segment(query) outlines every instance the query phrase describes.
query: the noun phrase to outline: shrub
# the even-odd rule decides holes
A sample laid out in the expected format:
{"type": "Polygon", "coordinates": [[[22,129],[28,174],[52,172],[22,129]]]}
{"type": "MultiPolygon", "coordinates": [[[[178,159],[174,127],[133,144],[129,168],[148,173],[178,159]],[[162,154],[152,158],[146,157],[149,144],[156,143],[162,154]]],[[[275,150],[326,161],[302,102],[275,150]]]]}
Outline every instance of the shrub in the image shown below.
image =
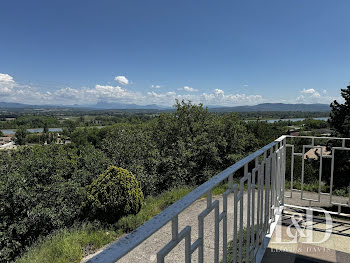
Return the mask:
{"type": "Polygon", "coordinates": [[[130,214],[136,214],[141,208],[144,198],[141,188],[141,185],[133,174],[125,169],[112,166],[107,169],[107,171],[102,174],[87,187],[89,205],[91,209],[91,214],[94,218],[111,223],[114,222],[122,216],[130,214]]]}

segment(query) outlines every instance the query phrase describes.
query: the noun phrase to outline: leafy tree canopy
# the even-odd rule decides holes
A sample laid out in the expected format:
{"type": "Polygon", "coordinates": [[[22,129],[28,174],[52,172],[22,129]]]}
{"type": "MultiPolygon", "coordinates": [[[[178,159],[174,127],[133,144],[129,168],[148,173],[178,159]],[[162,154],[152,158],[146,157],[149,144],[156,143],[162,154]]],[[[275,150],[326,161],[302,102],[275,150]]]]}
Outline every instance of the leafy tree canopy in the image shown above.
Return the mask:
{"type": "Polygon", "coordinates": [[[341,136],[348,137],[350,136],[350,85],[345,89],[341,89],[341,95],[344,99],[346,101],[342,104],[338,102],[336,100],[330,105],[331,107],[330,122],[331,127],[341,136]]]}
{"type": "Polygon", "coordinates": [[[20,127],[16,130],[15,137],[15,143],[18,145],[25,145],[26,143],[26,138],[28,133],[25,127],[22,126],[20,127]]]}

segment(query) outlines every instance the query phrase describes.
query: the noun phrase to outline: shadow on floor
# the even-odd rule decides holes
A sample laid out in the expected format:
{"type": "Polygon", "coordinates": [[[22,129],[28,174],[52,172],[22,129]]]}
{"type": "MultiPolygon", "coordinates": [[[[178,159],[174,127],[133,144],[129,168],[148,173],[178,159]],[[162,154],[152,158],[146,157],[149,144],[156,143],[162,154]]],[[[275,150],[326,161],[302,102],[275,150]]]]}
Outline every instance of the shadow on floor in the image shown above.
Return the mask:
{"type": "Polygon", "coordinates": [[[262,262],[265,263],[316,263],[314,262],[321,263],[350,263],[350,255],[346,253],[338,251],[330,250],[328,251],[328,255],[323,260],[318,257],[314,257],[310,252],[310,255],[304,255],[296,254],[291,252],[279,251],[274,250],[276,249],[267,248],[262,262]]]}
{"type": "Polygon", "coordinates": [[[282,217],[281,224],[286,227],[291,226],[292,228],[296,228],[292,221],[292,217],[296,218],[296,214],[298,218],[298,224],[301,228],[312,229],[312,231],[323,232],[330,231],[334,235],[339,235],[347,237],[350,237],[350,221],[348,220],[335,218],[332,215],[332,225],[327,227],[327,222],[325,218],[322,213],[315,213],[314,211],[312,218],[307,218],[307,215],[305,214],[305,210],[301,209],[289,209],[284,212],[282,217]]]}
{"type": "Polygon", "coordinates": [[[329,262],[350,263],[350,221],[348,221],[336,218],[332,218],[332,222],[330,225],[324,216],[317,216],[313,214],[305,214],[305,210],[293,209],[288,209],[283,212],[281,219],[277,225],[269,244],[265,252],[262,262],[281,263],[322,262],[320,263],[329,262]],[[311,242],[304,234],[306,233],[312,236],[311,242]],[[328,238],[322,239],[328,231],[328,238]]]}

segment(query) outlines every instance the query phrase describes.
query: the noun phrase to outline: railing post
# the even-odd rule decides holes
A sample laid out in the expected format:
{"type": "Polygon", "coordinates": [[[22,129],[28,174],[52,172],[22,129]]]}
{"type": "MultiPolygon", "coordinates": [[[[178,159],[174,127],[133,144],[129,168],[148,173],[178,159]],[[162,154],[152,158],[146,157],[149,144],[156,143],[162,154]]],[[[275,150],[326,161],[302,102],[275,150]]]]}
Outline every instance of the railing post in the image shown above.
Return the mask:
{"type": "Polygon", "coordinates": [[[284,194],[285,188],[285,182],[286,164],[286,137],[282,142],[282,164],[281,171],[282,183],[281,187],[282,193],[282,201],[281,205],[283,206],[284,205],[284,201],[285,193],[284,194]]]}

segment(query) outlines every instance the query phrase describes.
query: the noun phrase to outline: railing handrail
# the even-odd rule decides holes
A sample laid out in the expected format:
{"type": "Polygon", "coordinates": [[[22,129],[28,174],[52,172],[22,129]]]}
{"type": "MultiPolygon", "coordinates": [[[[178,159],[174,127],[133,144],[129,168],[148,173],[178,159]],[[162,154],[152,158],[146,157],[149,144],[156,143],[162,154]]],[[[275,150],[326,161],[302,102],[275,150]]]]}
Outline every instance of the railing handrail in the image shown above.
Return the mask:
{"type": "Polygon", "coordinates": [[[338,137],[329,137],[321,136],[323,137],[313,136],[300,136],[285,135],[280,137],[280,138],[282,137],[293,138],[298,138],[315,139],[321,139],[338,140],[350,140],[350,138],[338,137]]]}
{"type": "Polygon", "coordinates": [[[197,200],[202,196],[207,193],[224,180],[228,178],[232,174],[242,168],[246,164],[254,160],[265,152],[269,150],[288,136],[284,135],[274,141],[227,168],[204,183],[179,200],[145,223],[124,237],[117,241],[100,253],[88,261],[89,263],[115,262],[121,258],[161,228],[197,200]]]}

